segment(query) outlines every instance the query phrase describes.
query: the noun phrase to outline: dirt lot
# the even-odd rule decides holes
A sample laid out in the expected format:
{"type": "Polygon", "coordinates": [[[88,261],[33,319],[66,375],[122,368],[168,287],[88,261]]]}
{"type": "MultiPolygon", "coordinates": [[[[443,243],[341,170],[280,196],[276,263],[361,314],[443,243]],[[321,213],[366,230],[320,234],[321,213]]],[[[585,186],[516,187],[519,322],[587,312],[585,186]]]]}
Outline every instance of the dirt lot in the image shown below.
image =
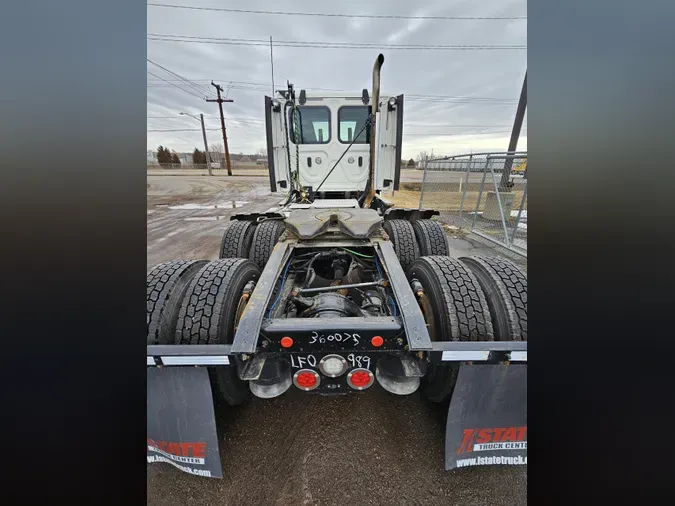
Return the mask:
{"type": "MultiPolygon", "coordinates": [[[[335,398],[313,396],[292,391],[272,400],[253,399],[244,406],[236,408],[216,407],[224,476],[223,480],[200,478],[185,474],[167,464],[151,464],[147,471],[148,505],[308,505],[507,505],[526,504],[527,471],[524,467],[473,468],[447,472],[443,470],[443,434],[447,407],[428,404],[416,394],[406,397],[393,396],[376,386],[367,392],[335,398]]],[[[217,258],[220,239],[232,213],[264,210],[279,203],[280,195],[271,194],[265,178],[255,177],[245,178],[148,175],[147,268],[160,262],[175,259],[217,258]]],[[[450,242],[454,255],[478,254],[495,255],[495,250],[455,233],[450,242]]]]}

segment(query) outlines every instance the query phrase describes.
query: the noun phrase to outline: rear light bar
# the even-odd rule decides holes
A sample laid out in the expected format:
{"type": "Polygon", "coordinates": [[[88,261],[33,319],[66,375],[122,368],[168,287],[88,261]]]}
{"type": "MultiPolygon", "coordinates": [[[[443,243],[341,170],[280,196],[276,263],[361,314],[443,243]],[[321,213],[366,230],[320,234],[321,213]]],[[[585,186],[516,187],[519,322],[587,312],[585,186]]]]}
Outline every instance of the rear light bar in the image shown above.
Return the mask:
{"type": "MultiPolygon", "coordinates": [[[[197,366],[230,365],[232,361],[232,345],[227,345],[215,344],[211,345],[147,345],[147,366],[197,366]]],[[[491,360],[491,355],[501,354],[504,360],[515,362],[527,362],[527,342],[502,341],[492,342],[460,342],[449,341],[445,342],[434,342],[432,354],[440,353],[442,361],[451,362],[474,361],[479,362],[491,360]]]]}

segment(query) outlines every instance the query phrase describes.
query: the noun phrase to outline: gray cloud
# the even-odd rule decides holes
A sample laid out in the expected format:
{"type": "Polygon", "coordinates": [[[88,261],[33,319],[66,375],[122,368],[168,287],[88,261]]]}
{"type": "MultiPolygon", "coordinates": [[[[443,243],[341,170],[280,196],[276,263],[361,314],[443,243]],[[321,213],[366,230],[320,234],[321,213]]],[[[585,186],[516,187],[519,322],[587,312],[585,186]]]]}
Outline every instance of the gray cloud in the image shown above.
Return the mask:
{"type": "MultiPolygon", "coordinates": [[[[421,150],[433,150],[437,155],[489,149],[506,149],[510,130],[526,66],[526,50],[449,51],[445,50],[394,50],[382,48],[385,60],[382,72],[383,93],[406,95],[403,156],[412,158],[421,150]],[[458,97],[490,97],[504,99],[508,103],[493,103],[414,100],[410,95],[438,95],[458,97]]],[[[217,104],[204,102],[200,97],[215,93],[208,81],[212,79],[225,88],[233,80],[229,95],[235,102],[224,105],[231,152],[253,152],[265,145],[263,119],[263,96],[271,92],[270,56],[268,46],[245,46],[148,40],[148,59],[198,83],[199,92],[149,63],[148,70],[199,96],[194,96],[148,75],[148,117],[163,117],[148,120],[148,129],[199,129],[197,121],[178,113],[205,114],[208,128],[219,128],[217,104]]],[[[527,45],[527,20],[463,20],[377,19],[283,16],[174,9],[148,6],[147,33],[222,38],[268,39],[271,35],[275,40],[447,45],[527,45]]],[[[370,72],[378,50],[274,47],[274,73],[277,86],[284,86],[287,79],[300,88],[325,88],[358,91],[370,85],[370,72]]],[[[353,0],[335,3],[295,0],[289,9],[294,11],[375,14],[466,16],[526,16],[526,2],[522,0],[487,0],[479,4],[470,0],[428,0],[414,4],[401,1],[382,2],[353,0]]],[[[202,145],[201,132],[148,132],[148,150],[164,144],[178,151],[189,151],[202,145]]],[[[261,1],[245,8],[260,10],[281,10],[284,5],[272,0],[261,1]]],[[[171,0],[174,4],[218,7],[219,3],[208,0],[171,0]]],[[[222,142],[220,131],[208,131],[209,142],[222,142]]],[[[519,148],[527,148],[526,129],[519,140],[519,148]]]]}

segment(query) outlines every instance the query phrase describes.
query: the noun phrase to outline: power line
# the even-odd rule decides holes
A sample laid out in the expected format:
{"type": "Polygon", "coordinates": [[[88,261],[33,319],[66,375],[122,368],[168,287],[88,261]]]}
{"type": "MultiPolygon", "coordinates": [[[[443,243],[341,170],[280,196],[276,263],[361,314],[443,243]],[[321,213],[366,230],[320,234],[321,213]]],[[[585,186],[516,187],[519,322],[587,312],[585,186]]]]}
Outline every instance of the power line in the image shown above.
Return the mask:
{"type": "Polygon", "coordinates": [[[226,8],[205,7],[178,5],[173,5],[157,3],[148,3],[147,6],[207,11],[216,11],[236,13],[300,16],[310,16],[371,19],[411,19],[434,20],[526,20],[526,16],[497,17],[441,16],[424,16],[384,15],[350,14],[327,13],[305,12],[272,11],[256,10],[250,10],[226,8]]]}
{"type": "MultiPolygon", "coordinates": [[[[513,103],[517,101],[515,100],[506,98],[492,97],[449,96],[445,95],[419,94],[405,94],[406,98],[433,99],[441,98],[454,99],[485,100],[483,101],[501,101],[513,103]]],[[[241,89],[266,90],[268,85],[264,83],[231,80],[222,78],[218,80],[230,83],[234,83],[233,88],[241,89]],[[241,86],[242,85],[251,85],[251,87],[241,86]]],[[[303,87],[303,89],[310,90],[353,93],[354,90],[341,89],[317,87],[303,87]]],[[[148,81],[148,86],[166,86],[166,84],[148,81]]],[[[193,78],[192,81],[211,81],[211,78],[193,78]]],[[[285,86],[285,84],[277,84],[276,86],[281,87],[285,86]]],[[[166,81],[177,81],[170,79],[166,81]]]]}
{"type": "MultiPolygon", "coordinates": [[[[517,101],[513,99],[494,97],[482,97],[460,96],[439,95],[419,94],[405,94],[406,99],[427,100],[446,99],[480,101],[497,101],[507,103],[516,103],[517,101]]],[[[243,83],[253,85],[248,87],[247,86],[233,85],[231,89],[243,89],[255,91],[265,91],[268,89],[266,84],[260,83],[237,81],[231,81],[224,79],[219,80],[231,83],[243,83]]],[[[311,91],[326,91],[337,92],[354,93],[354,90],[316,87],[303,87],[301,88],[311,91]]],[[[166,84],[148,81],[147,86],[152,87],[166,87],[166,84]]],[[[212,79],[200,78],[191,80],[195,81],[209,81],[212,79]]],[[[277,86],[282,87],[286,85],[278,84],[277,86]]]]}
{"type": "Polygon", "coordinates": [[[511,131],[500,131],[465,133],[441,133],[437,132],[419,133],[406,133],[404,130],[403,135],[414,136],[464,136],[483,135],[487,135],[502,134],[511,133],[511,131]]]}
{"type": "MultiPolygon", "coordinates": [[[[480,97],[460,96],[430,95],[406,94],[405,96],[407,101],[447,101],[465,103],[477,102],[480,103],[495,103],[507,105],[515,104],[517,100],[495,97],[480,97]]],[[[256,86],[261,86],[258,88],[256,87],[232,86],[232,89],[243,91],[267,91],[267,86],[256,83],[250,83],[256,86]]],[[[316,90],[323,91],[354,93],[354,90],[334,89],[330,88],[308,87],[302,87],[309,91],[316,90]]],[[[156,83],[148,83],[148,87],[166,87],[168,84],[156,83]]]]}
{"type": "Polygon", "coordinates": [[[211,92],[206,88],[201,86],[166,68],[149,59],[145,58],[148,62],[160,68],[171,75],[176,77],[190,86],[197,91],[201,93],[209,94],[211,92]]]}
{"type": "MultiPolygon", "coordinates": [[[[178,115],[179,116],[149,116],[145,118],[147,119],[186,119],[182,116],[178,115]]],[[[205,120],[209,118],[205,116],[205,120]]]]}
{"type": "MultiPolygon", "coordinates": [[[[423,44],[390,44],[358,42],[311,41],[295,41],[279,40],[274,44],[293,44],[312,45],[316,44],[325,45],[352,46],[368,46],[376,48],[383,47],[396,47],[431,48],[475,47],[494,47],[498,48],[505,47],[511,47],[526,48],[526,46],[515,46],[511,45],[501,46],[471,45],[442,45],[425,43],[423,44]]],[[[153,37],[163,37],[180,38],[198,40],[209,40],[235,42],[251,42],[265,44],[269,43],[264,39],[249,39],[238,37],[233,38],[217,37],[194,36],[170,34],[159,34],[149,33],[148,36],[153,37]]]]}
{"type": "Polygon", "coordinates": [[[435,125],[425,124],[408,124],[403,127],[410,128],[422,127],[427,128],[507,128],[511,125],[469,125],[447,124],[439,124],[435,125]]]}
{"type": "MultiPolygon", "coordinates": [[[[168,83],[171,85],[185,92],[202,100],[205,97],[197,95],[193,92],[181,87],[174,83],[168,83]]],[[[153,76],[162,80],[164,80],[164,79],[149,71],[147,71],[147,73],[153,76]]]]}
{"type": "Polygon", "coordinates": [[[162,66],[151,60],[146,58],[148,62],[160,68],[169,74],[177,77],[180,81],[184,82],[201,93],[207,94],[211,92],[206,87],[199,85],[168,69],[162,66]]]}
{"type": "MultiPolygon", "coordinates": [[[[147,132],[197,132],[201,132],[201,129],[148,129],[147,132]]],[[[216,128],[205,129],[211,131],[217,131],[220,129],[216,128]]]]}
{"type": "MultiPolygon", "coordinates": [[[[228,121],[232,121],[240,123],[251,123],[255,126],[261,125],[264,121],[263,119],[251,118],[242,118],[230,117],[228,121]]],[[[145,118],[149,120],[158,119],[169,119],[167,120],[176,119],[174,120],[184,119],[184,117],[178,116],[148,116],[145,118]]],[[[219,118],[203,116],[206,121],[219,121],[219,118]]]]}
{"type": "MultiPolygon", "coordinates": [[[[528,47],[524,45],[506,45],[500,46],[478,45],[401,45],[370,43],[330,42],[324,41],[279,41],[274,44],[280,47],[292,47],[334,49],[371,49],[410,50],[524,50],[528,47]]],[[[157,34],[148,34],[147,40],[160,41],[194,43],[247,46],[267,46],[270,42],[259,39],[233,39],[157,34]]]]}

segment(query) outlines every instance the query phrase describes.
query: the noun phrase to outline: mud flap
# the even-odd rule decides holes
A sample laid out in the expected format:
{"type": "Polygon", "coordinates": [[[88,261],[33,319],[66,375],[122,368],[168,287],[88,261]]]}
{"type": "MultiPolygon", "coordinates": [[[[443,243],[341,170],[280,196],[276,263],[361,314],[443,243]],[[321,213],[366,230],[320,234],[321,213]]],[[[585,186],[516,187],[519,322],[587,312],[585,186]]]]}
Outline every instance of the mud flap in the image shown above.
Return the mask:
{"type": "Polygon", "coordinates": [[[445,456],[445,470],[451,470],[455,468],[498,464],[505,465],[520,465],[527,464],[527,365],[513,364],[509,365],[493,364],[470,365],[462,364],[450,404],[446,427],[445,456]]]}
{"type": "Polygon", "coordinates": [[[203,367],[165,367],[161,368],[149,367],[147,371],[147,463],[163,462],[168,463],[184,472],[199,476],[222,478],[222,474],[211,387],[207,369],[203,367]]]}

